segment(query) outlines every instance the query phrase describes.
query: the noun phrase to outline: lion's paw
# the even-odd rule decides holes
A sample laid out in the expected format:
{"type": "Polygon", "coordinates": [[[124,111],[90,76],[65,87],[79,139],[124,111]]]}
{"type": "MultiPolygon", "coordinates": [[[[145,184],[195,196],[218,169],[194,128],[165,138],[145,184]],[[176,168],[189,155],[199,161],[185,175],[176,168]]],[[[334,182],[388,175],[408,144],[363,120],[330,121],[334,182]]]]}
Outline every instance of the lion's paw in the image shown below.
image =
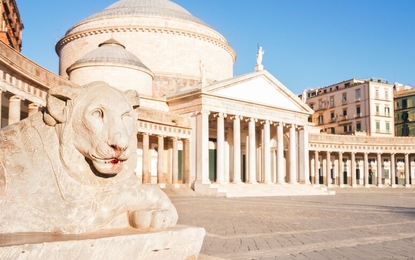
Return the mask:
{"type": "Polygon", "coordinates": [[[130,224],[133,228],[142,229],[146,229],[150,228],[155,229],[164,229],[175,225],[177,221],[178,217],[176,210],[159,210],[149,209],[146,210],[133,211],[129,213],[129,220],[130,224]]]}

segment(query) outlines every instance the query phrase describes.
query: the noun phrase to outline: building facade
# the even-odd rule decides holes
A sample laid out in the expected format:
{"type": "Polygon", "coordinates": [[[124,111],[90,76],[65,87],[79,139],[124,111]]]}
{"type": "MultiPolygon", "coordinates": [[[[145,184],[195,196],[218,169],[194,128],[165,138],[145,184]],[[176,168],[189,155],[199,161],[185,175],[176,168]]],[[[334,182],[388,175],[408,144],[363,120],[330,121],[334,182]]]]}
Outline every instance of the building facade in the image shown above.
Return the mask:
{"type": "Polygon", "coordinates": [[[306,91],[302,97],[305,101],[315,112],[310,120],[320,128],[322,133],[348,135],[387,136],[394,136],[394,101],[393,96],[394,90],[392,85],[385,82],[369,80],[352,79],[325,87],[306,91]]]}
{"type": "Polygon", "coordinates": [[[0,0],[0,13],[2,14],[0,17],[0,40],[13,48],[18,51],[21,51],[22,43],[22,31],[24,27],[18,9],[17,5],[15,0],[0,0]]]}
{"type": "Polygon", "coordinates": [[[415,136],[415,89],[405,89],[403,90],[397,90],[395,96],[395,130],[396,136],[415,136]]]}

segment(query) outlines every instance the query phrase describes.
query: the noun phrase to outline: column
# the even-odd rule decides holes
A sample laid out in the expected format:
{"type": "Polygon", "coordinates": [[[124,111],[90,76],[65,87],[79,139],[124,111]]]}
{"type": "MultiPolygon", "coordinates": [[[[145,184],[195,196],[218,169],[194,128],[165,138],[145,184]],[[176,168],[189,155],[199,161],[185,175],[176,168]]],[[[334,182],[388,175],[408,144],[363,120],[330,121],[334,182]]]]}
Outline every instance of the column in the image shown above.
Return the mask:
{"type": "Polygon", "coordinates": [[[377,186],[379,187],[383,187],[382,178],[382,168],[381,153],[377,153],[377,186]]]}
{"type": "Polygon", "coordinates": [[[356,183],[356,165],[355,154],[357,153],[353,152],[351,154],[351,173],[352,187],[356,187],[357,186],[356,183]]]}
{"type": "Polygon", "coordinates": [[[309,151],[308,130],[307,126],[303,126],[302,130],[300,132],[299,148],[300,158],[300,167],[299,171],[301,174],[302,178],[304,178],[304,180],[300,180],[300,181],[304,181],[305,184],[311,184],[310,179],[310,164],[309,151]]]}
{"type": "Polygon", "coordinates": [[[407,153],[405,153],[405,187],[411,187],[410,180],[410,169],[409,164],[410,166],[409,159],[409,154],[407,153]]]}
{"type": "Polygon", "coordinates": [[[224,148],[224,119],[226,115],[222,113],[218,113],[214,115],[217,117],[217,166],[216,164],[217,177],[216,182],[222,185],[225,181],[224,175],[224,171],[225,167],[224,166],[225,162],[224,155],[225,157],[224,148]]]}
{"type": "Polygon", "coordinates": [[[363,168],[364,174],[364,183],[365,187],[370,187],[369,182],[369,171],[368,158],[368,154],[366,151],[364,154],[364,164],[363,168]]]}
{"type": "Polygon", "coordinates": [[[397,187],[396,182],[396,177],[395,166],[396,168],[395,159],[395,155],[393,152],[391,155],[390,169],[391,173],[391,179],[392,177],[391,183],[393,188],[396,188],[397,187]]]}
{"type": "Polygon", "coordinates": [[[339,185],[340,187],[344,187],[344,172],[343,174],[344,169],[343,156],[343,152],[339,152],[339,185]]]}
{"type": "Polygon", "coordinates": [[[331,171],[331,164],[330,151],[327,151],[326,154],[326,176],[327,186],[330,187],[332,186],[331,171]]]}
{"type": "Polygon", "coordinates": [[[173,149],[172,154],[172,183],[174,184],[178,184],[178,139],[175,137],[173,137],[172,140],[173,149]]]}
{"type": "Polygon", "coordinates": [[[296,127],[293,123],[290,127],[289,134],[289,140],[290,138],[289,147],[289,155],[290,153],[289,160],[290,182],[291,184],[295,184],[297,183],[296,172],[296,153],[297,155],[296,148],[296,127]]]}
{"type": "Polygon", "coordinates": [[[30,116],[37,113],[39,110],[39,105],[35,103],[32,103],[28,105],[28,116],[30,116]]]}
{"type": "Polygon", "coordinates": [[[284,154],[283,135],[283,123],[279,122],[277,128],[277,168],[278,184],[284,184],[285,182],[285,180],[284,175],[285,175],[284,170],[284,154]]]}
{"type": "Polygon", "coordinates": [[[233,121],[233,144],[234,148],[233,151],[233,175],[234,173],[233,179],[233,183],[238,183],[236,184],[242,183],[241,178],[241,138],[240,125],[240,121],[241,117],[239,116],[234,116],[233,121]]]}
{"type": "Polygon", "coordinates": [[[143,138],[143,145],[142,164],[142,182],[145,183],[151,183],[151,158],[149,146],[149,135],[148,133],[144,133],[142,134],[143,138]]]}
{"type": "Polygon", "coordinates": [[[193,177],[191,180],[190,171],[190,144],[189,139],[183,139],[182,141],[183,145],[182,162],[183,168],[182,166],[183,171],[182,176],[182,182],[185,184],[189,184],[193,182],[194,181],[193,177]]]}
{"type": "Polygon", "coordinates": [[[9,100],[9,116],[8,123],[9,125],[17,122],[20,121],[21,99],[19,96],[13,95],[15,96],[11,96],[9,100]]]}
{"type": "Polygon", "coordinates": [[[197,162],[196,166],[197,174],[197,182],[204,184],[210,184],[209,175],[209,119],[208,121],[210,112],[208,111],[201,111],[197,116],[197,129],[196,146],[197,162]]]}
{"type": "Polygon", "coordinates": [[[320,184],[319,175],[319,153],[320,152],[316,151],[314,153],[314,159],[315,157],[314,161],[315,161],[314,167],[315,177],[314,175],[315,179],[315,185],[319,185],[320,184]]]}
{"type": "Polygon", "coordinates": [[[249,122],[248,138],[249,140],[249,149],[248,153],[249,163],[248,168],[249,166],[249,183],[251,184],[255,184],[257,183],[256,176],[256,139],[255,125],[256,119],[250,117],[249,122]]]}
{"type": "Polygon", "coordinates": [[[158,151],[157,170],[157,183],[159,184],[163,184],[165,183],[164,168],[164,137],[162,136],[158,136],[158,151]]]}
{"type": "Polygon", "coordinates": [[[264,179],[264,183],[268,184],[272,184],[271,177],[271,160],[270,141],[270,122],[267,120],[265,120],[263,126],[263,130],[264,135],[263,142],[263,151],[264,179]]]}

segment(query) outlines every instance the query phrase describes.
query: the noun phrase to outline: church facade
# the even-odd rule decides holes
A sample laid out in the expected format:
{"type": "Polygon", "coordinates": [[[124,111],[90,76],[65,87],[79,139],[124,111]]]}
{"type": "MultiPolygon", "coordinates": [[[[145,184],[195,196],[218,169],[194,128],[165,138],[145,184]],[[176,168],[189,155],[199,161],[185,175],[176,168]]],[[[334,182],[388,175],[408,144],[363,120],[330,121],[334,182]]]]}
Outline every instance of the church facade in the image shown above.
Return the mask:
{"type": "Polygon", "coordinates": [[[241,196],[247,195],[247,190],[259,190],[265,187],[277,190],[281,186],[299,189],[308,189],[322,186],[357,187],[410,186],[415,176],[415,139],[410,137],[384,137],[344,136],[323,134],[307,119],[315,112],[262,66],[262,52],[258,51],[257,63],[253,71],[243,75],[233,76],[233,64],[237,56],[224,36],[174,2],[166,0],[120,0],[73,26],[55,46],[60,59],[60,75],[56,75],[42,68],[5,44],[0,42],[0,86],[2,90],[2,127],[15,122],[38,111],[45,103],[46,92],[51,86],[66,84],[74,87],[98,80],[106,81],[111,85],[121,89],[132,88],[138,91],[141,99],[137,134],[139,159],[136,171],[143,183],[158,183],[162,188],[171,185],[178,188],[185,185],[204,195],[227,195],[237,186],[241,196]]]}

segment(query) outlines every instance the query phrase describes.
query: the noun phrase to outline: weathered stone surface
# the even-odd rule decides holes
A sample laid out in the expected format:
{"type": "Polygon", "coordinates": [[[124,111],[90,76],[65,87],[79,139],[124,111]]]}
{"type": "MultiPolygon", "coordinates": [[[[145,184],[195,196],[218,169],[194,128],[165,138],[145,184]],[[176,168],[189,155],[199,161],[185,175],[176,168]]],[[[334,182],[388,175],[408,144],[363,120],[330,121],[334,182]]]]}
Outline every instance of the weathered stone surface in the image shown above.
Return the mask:
{"type": "Polygon", "coordinates": [[[178,218],[176,210],[168,197],[155,185],[142,185],[134,173],[137,161],[136,155],[137,143],[137,115],[134,108],[138,106],[138,94],[134,91],[122,92],[103,82],[95,82],[83,87],[77,88],[62,86],[50,88],[47,98],[47,110],[0,130],[0,233],[30,232],[81,233],[99,230],[105,227],[126,227],[130,226],[140,229],[155,228],[167,228],[175,225],[178,218]]]}
{"type": "Polygon", "coordinates": [[[102,260],[109,259],[113,260],[120,259],[125,260],[134,259],[165,260],[172,259],[176,260],[185,259],[197,259],[205,234],[205,229],[183,226],[178,226],[165,230],[149,232],[140,232],[132,228],[112,230],[103,230],[99,232],[80,234],[82,235],[67,235],[47,233],[0,234],[0,259],[71,259],[98,259],[102,260]]]}

